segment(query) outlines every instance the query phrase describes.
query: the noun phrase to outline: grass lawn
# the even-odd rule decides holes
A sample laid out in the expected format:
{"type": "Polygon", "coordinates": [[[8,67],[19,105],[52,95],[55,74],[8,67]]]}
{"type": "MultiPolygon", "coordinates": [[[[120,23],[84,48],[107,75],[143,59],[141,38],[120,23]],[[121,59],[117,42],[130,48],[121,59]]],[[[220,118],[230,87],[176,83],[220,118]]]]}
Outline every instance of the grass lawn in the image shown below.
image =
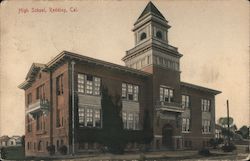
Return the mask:
{"type": "Polygon", "coordinates": [[[17,147],[5,147],[4,150],[6,153],[6,158],[4,159],[11,160],[18,160],[25,159],[25,151],[24,147],[19,146],[17,147]]]}

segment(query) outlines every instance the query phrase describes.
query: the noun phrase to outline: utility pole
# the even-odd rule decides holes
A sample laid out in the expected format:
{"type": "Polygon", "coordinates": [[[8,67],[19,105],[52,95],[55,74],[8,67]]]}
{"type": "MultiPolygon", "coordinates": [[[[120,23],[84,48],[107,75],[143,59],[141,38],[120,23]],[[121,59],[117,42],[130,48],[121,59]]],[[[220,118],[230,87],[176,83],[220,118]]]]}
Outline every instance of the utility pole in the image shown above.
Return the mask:
{"type": "Polygon", "coordinates": [[[75,102],[74,98],[75,100],[74,96],[75,98],[74,94],[75,95],[74,91],[75,93],[74,88],[74,67],[75,63],[73,60],[71,63],[72,67],[72,71],[71,75],[72,79],[71,77],[72,83],[71,82],[72,88],[72,154],[74,157],[75,151],[75,106],[74,108],[75,104],[75,102]]]}
{"type": "Polygon", "coordinates": [[[229,102],[227,99],[227,119],[228,133],[228,145],[230,145],[230,133],[229,120],[229,102]]]}
{"type": "Polygon", "coordinates": [[[248,142],[249,140],[248,145],[248,152],[250,152],[250,125],[248,128],[248,142]]]}

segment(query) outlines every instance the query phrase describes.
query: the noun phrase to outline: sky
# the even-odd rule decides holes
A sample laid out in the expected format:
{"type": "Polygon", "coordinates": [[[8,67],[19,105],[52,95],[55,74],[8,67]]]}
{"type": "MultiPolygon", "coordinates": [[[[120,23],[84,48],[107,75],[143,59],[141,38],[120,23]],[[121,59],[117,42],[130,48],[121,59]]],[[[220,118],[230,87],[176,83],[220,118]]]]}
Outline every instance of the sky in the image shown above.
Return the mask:
{"type": "MultiPolygon", "coordinates": [[[[132,31],[133,25],[149,1],[147,0],[97,0],[33,1],[26,0],[22,1],[6,0],[1,3],[1,29],[0,76],[0,135],[20,135],[24,134],[24,118],[25,114],[24,107],[24,91],[17,88],[18,85],[23,82],[30,67],[33,62],[42,63],[46,63],[62,51],[65,50],[122,65],[125,65],[121,60],[126,51],[134,47],[134,35],[132,31]],[[49,8],[62,11],[67,10],[67,12],[51,12],[49,8]],[[46,10],[46,12],[31,12],[34,10],[46,10]]],[[[216,0],[212,1],[198,0],[182,0],[178,1],[168,0],[151,0],[168,21],[171,27],[168,32],[169,40],[169,44],[178,48],[178,50],[183,56],[181,59],[181,80],[187,82],[215,89],[222,91],[222,93],[216,96],[216,120],[221,117],[226,116],[226,100],[229,99],[230,114],[234,119],[235,124],[239,127],[243,125],[249,125],[250,121],[249,94],[249,32],[249,2],[245,0],[216,0]]]]}

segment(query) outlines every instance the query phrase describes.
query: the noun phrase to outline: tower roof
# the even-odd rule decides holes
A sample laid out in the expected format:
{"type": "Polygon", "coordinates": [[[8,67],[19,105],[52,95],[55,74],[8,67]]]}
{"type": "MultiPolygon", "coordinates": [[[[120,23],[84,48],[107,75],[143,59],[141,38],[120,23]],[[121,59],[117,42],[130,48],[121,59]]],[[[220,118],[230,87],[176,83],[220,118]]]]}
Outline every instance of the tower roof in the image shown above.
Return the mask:
{"type": "Polygon", "coordinates": [[[155,6],[151,1],[150,1],[145,8],[137,20],[137,21],[145,15],[149,13],[152,13],[158,16],[160,17],[158,18],[161,18],[165,20],[165,18],[155,6]]]}

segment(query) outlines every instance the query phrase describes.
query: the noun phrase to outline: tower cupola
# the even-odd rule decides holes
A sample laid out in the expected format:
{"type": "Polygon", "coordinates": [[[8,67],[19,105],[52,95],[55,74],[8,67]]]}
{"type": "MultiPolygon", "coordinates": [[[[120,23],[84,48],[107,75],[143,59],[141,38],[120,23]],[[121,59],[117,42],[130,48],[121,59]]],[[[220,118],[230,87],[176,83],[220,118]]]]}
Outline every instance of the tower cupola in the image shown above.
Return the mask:
{"type": "Polygon", "coordinates": [[[169,45],[168,38],[168,30],[171,26],[168,25],[168,22],[159,10],[155,6],[151,1],[150,1],[142,12],[139,17],[134,24],[132,31],[134,32],[135,40],[135,47],[131,49],[126,52],[126,56],[121,59],[125,62],[126,66],[140,70],[152,73],[153,71],[153,66],[157,66],[170,69],[175,71],[179,71],[179,59],[182,55],[178,51],[176,47],[169,45]]]}

